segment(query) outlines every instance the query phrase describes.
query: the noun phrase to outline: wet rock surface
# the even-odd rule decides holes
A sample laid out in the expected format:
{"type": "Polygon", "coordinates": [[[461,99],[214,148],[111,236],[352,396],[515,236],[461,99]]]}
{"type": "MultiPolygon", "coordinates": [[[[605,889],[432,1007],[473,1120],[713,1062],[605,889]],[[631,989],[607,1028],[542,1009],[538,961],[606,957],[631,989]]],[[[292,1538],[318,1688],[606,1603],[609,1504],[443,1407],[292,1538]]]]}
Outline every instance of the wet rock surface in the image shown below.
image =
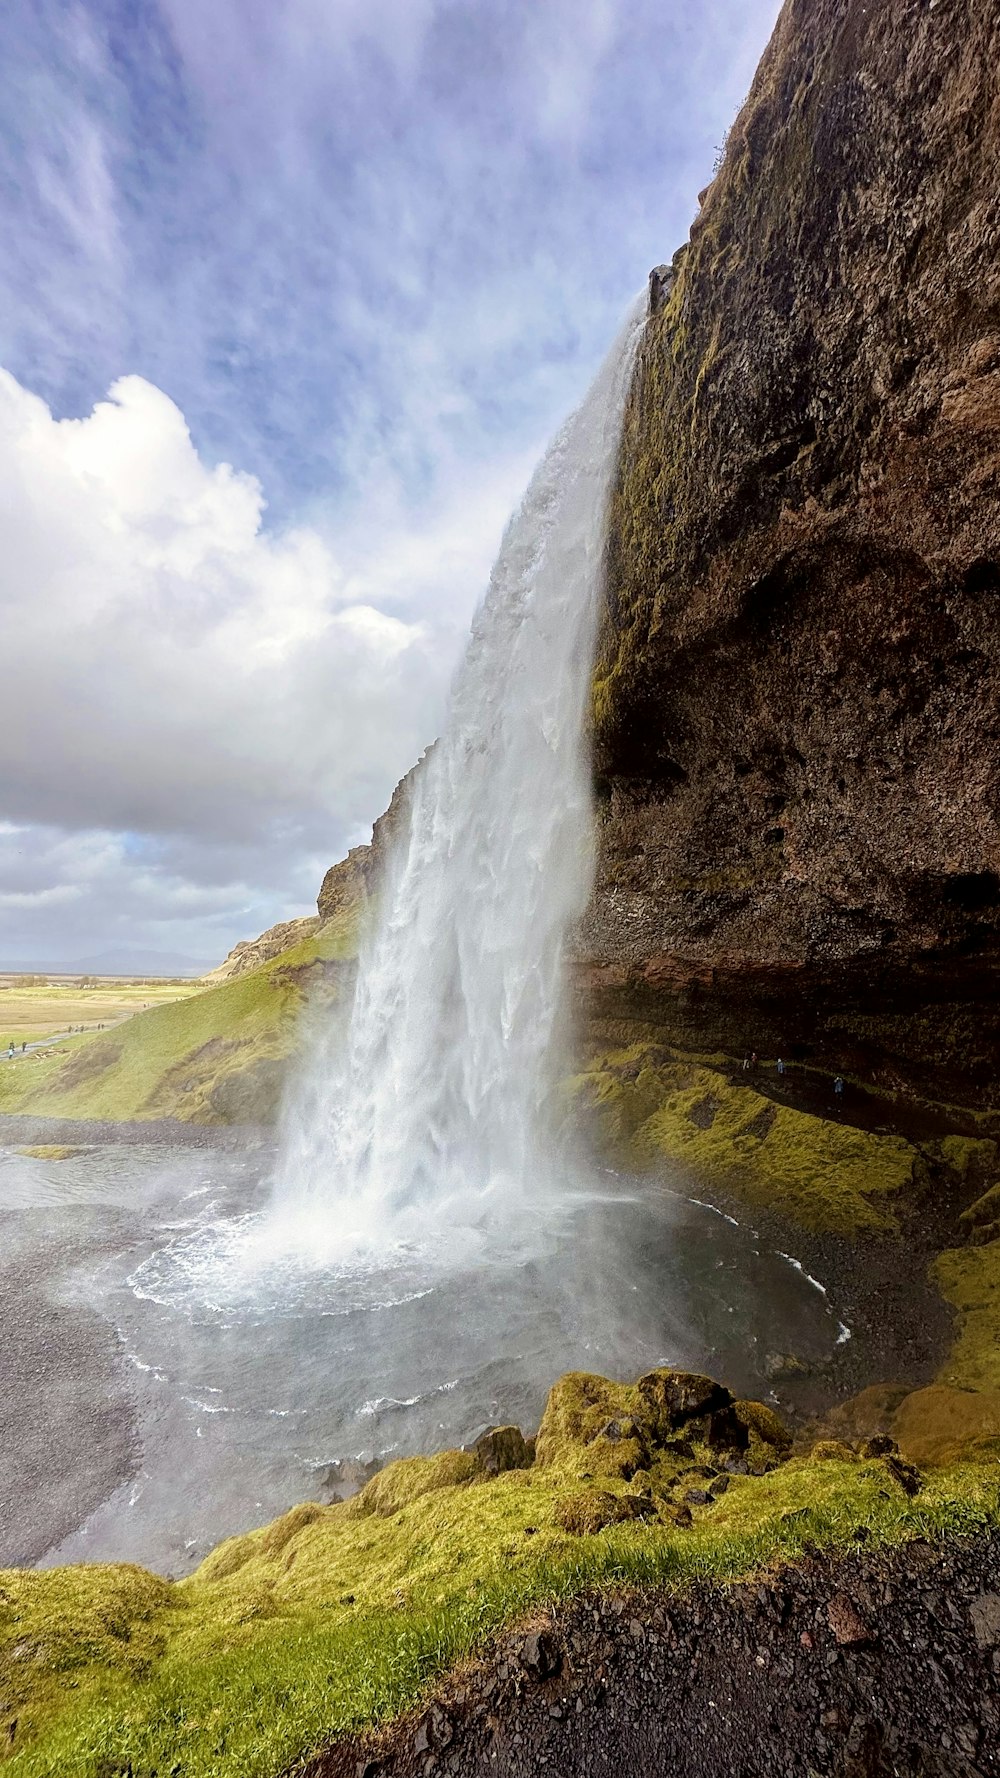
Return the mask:
{"type": "Polygon", "coordinates": [[[977,1778],[1000,1772],[1000,1538],[987,1535],[939,1550],[921,1542],[888,1554],[806,1559],[801,1566],[722,1593],[706,1589],[689,1595],[591,1599],[504,1640],[487,1660],[451,1680],[433,1703],[380,1737],[341,1743],[305,1767],[306,1778],[428,1778],[431,1773],[467,1778],[500,1773],[518,1778],[544,1772],[582,1778],[661,1778],[977,1778]]]}
{"type": "MultiPolygon", "coordinates": [[[[114,1332],[100,1315],[79,1304],[51,1300],[31,1261],[19,1257],[8,1225],[8,1255],[0,1265],[0,1349],[3,1353],[0,1424],[0,1567],[35,1562],[136,1471],[140,1457],[133,1398],[114,1332]]],[[[82,1263],[100,1258],[101,1249],[82,1241],[73,1256],[82,1263]]]]}

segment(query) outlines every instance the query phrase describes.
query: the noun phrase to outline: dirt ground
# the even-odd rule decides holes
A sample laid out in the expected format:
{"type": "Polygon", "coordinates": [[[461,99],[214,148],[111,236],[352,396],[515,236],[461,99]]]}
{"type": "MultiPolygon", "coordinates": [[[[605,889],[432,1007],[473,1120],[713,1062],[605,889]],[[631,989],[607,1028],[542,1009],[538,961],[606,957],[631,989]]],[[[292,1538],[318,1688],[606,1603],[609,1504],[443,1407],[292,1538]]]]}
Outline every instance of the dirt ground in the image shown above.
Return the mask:
{"type": "Polygon", "coordinates": [[[987,1778],[1000,1772],[1000,1535],[986,1535],[937,1548],[921,1542],[887,1554],[806,1559],[802,1566],[727,1592],[704,1589],[680,1599],[668,1595],[589,1599],[501,1642],[478,1666],[450,1678],[434,1701],[381,1736],[346,1740],[302,1769],[302,1778],[533,1778],[540,1772],[560,1778],[987,1778]]]}

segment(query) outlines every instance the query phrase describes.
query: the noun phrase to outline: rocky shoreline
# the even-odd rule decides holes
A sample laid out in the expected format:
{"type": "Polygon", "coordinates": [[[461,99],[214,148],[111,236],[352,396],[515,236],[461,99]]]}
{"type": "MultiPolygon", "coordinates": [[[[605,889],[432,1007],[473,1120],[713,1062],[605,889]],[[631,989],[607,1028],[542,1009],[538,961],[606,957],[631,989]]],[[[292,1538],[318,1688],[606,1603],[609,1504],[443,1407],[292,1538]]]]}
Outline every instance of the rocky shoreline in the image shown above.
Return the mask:
{"type": "Polygon", "coordinates": [[[532,1778],[540,1771],[577,1778],[638,1778],[656,1773],[683,1778],[983,1778],[1000,1771],[1000,1535],[991,1533],[935,1547],[923,1541],[871,1555],[815,1556],[732,1589],[697,1587],[682,1597],[668,1593],[589,1597],[502,1639],[476,1664],[450,1677],[423,1706],[379,1735],[353,1737],[295,1769],[296,1778],[462,1778],[532,1778]]]}

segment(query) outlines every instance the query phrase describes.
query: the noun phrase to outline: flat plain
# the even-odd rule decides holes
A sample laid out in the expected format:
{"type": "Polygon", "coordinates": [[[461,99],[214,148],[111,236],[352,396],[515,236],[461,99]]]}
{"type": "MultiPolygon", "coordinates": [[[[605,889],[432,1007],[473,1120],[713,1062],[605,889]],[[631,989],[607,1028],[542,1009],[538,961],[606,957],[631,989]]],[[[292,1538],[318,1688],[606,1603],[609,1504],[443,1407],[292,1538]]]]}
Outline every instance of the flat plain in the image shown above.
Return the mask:
{"type": "Polygon", "coordinates": [[[186,998],[202,990],[198,981],[152,979],[0,976],[0,1048],[7,1050],[12,1040],[18,1049],[23,1042],[35,1042],[83,1027],[87,1032],[115,1024],[147,1008],[186,998]]]}

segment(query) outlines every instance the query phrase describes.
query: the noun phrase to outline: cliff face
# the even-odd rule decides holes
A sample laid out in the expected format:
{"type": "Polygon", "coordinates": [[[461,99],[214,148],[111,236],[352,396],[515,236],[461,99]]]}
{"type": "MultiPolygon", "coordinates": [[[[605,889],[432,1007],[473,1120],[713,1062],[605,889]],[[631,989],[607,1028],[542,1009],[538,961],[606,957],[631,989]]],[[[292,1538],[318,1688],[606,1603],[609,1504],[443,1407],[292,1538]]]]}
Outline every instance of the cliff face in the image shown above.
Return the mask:
{"type": "Polygon", "coordinates": [[[686,247],[651,279],[651,313],[625,421],[620,478],[611,516],[608,594],[595,681],[596,758],[602,801],[599,877],[585,935],[592,988],[620,1013],[625,989],[689,1010],[700,997],[711,1034],[762,1046],[770,1015],[808,1044],[817,996],[857,1006],[852,1042],[876,997],[942,1004],[973,993],[994,1007],[1000,920],[1000,0],[788,0],[686,247]]]}
{"type": "Polygon", "coordinates": [[[240,977],[258,969],[264,964],[313,935],[321,923],[317,917],[302,917],[277,924],[255,939],[239,941],[220,965],[205,974],[202,981],[213,985],[240,977]]]}

